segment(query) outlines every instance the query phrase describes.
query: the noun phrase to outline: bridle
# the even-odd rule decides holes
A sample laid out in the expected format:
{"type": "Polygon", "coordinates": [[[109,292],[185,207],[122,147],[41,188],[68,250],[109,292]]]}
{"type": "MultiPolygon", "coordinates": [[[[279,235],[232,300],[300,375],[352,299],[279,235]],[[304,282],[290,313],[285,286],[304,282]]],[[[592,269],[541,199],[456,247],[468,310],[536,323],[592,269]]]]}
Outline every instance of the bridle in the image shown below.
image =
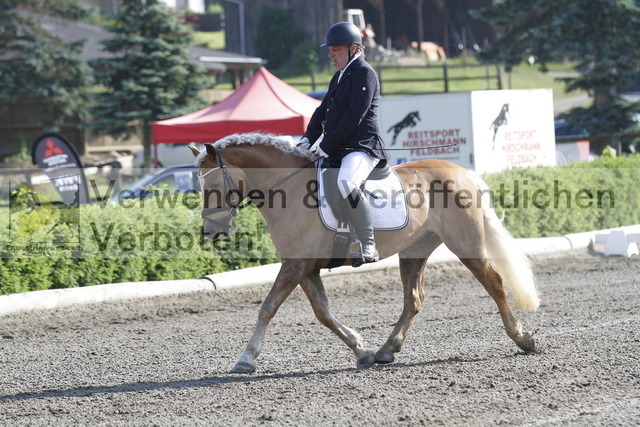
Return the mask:
{"type": "Polygon", "coordinates": [[[198,172],[197,177],[203,192],[203,197],[207,200],[207,192],[204,187],[204,178],[208,175],[215,171],[221,170],[223,174],[223,191],[221,195],[227,198],[226,206],[210,208],[203,208],[201,212],[202,219],[209,221],[223,229],[227,227],[230,229],[233,219],[238,215],[239,211],[251,205],[252,203],[251,199],[241,204],[244,199],[227,168],[218,150],[212,147],[215,151],[219,166],[212,168],[204,173],[198,172]],[[235,204],[231,198],[231,191],[238,194],[239,200],[235,204]]]}
{"type": "MultiPolygon", "coordinates": [[[[219,150],[212,146],[220,166],[212,168],[204,173],[198,172],[197,177],[206,200],[207,194],[204,185],[204,178],[208,175],[215,171],[221,170],[223,174],[223,190],[222,194],[226,199],[226,206],[222,206],[213,208],[203,208],[201,212],[202,219],[211,222],[222,229],[230,229],[233,221],[238,215],[241,210],[250,206],[253,202],[250,198],[242,203],[247,198],[242,195],[239,190],[220,154],[219,150]],[[240,197],[236,204],[232,201],[230,195],[234,192],[240,197]]],[[[303,170],[317,162],[323,158],[318,158],[303,166],[267,188],[267,191],[277,187],[284,183],[303,170]]]]}

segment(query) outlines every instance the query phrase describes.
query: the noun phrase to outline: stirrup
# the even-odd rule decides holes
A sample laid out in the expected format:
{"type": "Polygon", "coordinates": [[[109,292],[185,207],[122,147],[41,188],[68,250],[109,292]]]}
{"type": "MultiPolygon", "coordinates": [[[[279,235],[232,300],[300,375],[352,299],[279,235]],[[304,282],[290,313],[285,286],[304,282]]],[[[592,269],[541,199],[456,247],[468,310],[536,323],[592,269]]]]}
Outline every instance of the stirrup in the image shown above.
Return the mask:
{"type": "Polygon", "coordinates": [[[365,257],[362,248],[362,244],[359,240],[351,244],[355,244],[361,249],[357,252],[351,252],[351,258],[353,258],[352,267],[356,268],[366,263],[371,263],[379,261],[379,255],[374,245],[373,252],[374,250],[373,257],[365,257]]]}

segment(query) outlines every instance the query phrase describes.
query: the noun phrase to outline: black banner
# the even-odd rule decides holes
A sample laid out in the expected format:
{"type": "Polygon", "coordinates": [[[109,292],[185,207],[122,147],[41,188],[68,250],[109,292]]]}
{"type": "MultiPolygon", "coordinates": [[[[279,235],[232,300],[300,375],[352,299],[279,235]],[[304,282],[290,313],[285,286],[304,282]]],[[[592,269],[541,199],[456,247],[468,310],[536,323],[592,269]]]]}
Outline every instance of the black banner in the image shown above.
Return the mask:
{"type": "Polygon", "coordinates": [[[89,202],[89,197],[87,185],[80,159],[75,149],[63,136],[53,133],[43,135],[36,140],[32,148],[32,161],[45,172],[56,188],[62,197],[62,201],[69,206],[76,203],[81,204],[89,202]]]}

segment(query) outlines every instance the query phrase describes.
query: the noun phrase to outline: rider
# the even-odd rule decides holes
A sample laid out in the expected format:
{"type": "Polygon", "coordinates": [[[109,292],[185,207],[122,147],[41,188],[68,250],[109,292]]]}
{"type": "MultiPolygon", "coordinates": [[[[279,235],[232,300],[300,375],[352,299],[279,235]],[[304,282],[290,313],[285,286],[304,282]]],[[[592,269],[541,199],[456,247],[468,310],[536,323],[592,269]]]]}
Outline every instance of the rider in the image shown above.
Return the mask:
{"type": "MultiPolygon", "coordinates": [[[[326,33],[324,47],[328,47],[329,51],[328,55],[333,66],[337,71],[330,82],[327,93],[321,103],[312,116],[305,133],[298,144],[300,148],[309,149],[324,158],[322,168],[338,168],[337,177],[331,184],[337,185],[342,204],[348,207],[345,217],[360,241],[362,247],[360,256],[353,262],[354,266],[377,261],[379,257],[375,244],[369,204],[362,190],[362,186],[374,168],[385,166],[388,158],[384,143],[380,137],[377,111],[379,102],[379,82],[375,70],[365,61],[361,32],[355,25],[347,22],[340,22],[331,26],[326,33]],[[322,134],[323,138],[320,143],[313,145],[322,134]]],[[[335,173],[325,175],[335,177],[335,173]]]]}

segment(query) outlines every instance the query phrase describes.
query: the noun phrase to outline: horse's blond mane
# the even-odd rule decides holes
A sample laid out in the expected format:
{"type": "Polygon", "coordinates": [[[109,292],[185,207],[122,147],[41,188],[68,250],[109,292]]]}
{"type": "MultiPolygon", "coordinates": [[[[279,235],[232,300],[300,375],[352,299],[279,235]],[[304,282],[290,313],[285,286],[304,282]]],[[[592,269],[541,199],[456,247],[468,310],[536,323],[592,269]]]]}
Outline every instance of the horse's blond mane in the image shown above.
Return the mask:
{"type": "Polygon", "coordinates": [[[257,133],[245,133],[243,134],[233,134],[221,139],[214,143],[215,148],[224,148],[231,145],[261,145],[273,147],[283,152],[295,155],[304,158],[311,160],[315,160],[315,156],[307,150],[303,150],[291,145],[288,141],[281,137],[276,135],[257,133]]]}

